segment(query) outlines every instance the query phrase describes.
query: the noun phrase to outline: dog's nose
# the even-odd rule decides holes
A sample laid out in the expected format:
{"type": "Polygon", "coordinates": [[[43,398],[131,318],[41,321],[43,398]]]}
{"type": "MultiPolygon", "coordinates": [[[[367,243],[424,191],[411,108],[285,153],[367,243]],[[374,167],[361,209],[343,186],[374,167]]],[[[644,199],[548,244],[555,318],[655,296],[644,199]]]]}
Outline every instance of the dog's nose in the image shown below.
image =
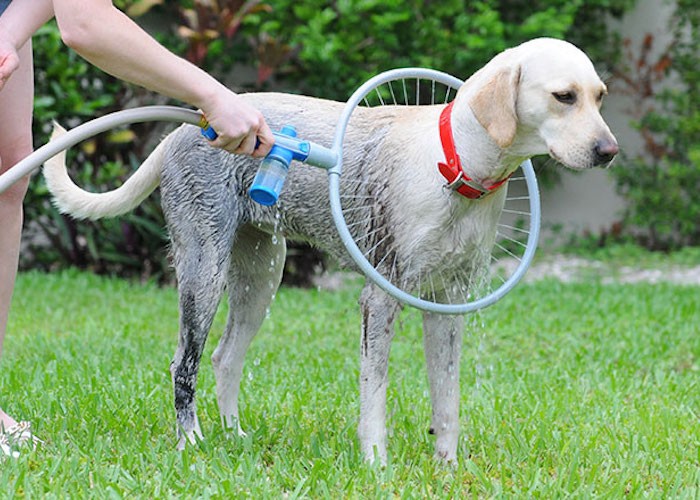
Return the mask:
{"type": "Polygon", "coordinates": [[[595,147],[595,155],[596,165],[600,165],[608,163],[615,157],[619,151],[619,147],[616,141],[610,138],[605,138],[597,140],[595,147]]]}

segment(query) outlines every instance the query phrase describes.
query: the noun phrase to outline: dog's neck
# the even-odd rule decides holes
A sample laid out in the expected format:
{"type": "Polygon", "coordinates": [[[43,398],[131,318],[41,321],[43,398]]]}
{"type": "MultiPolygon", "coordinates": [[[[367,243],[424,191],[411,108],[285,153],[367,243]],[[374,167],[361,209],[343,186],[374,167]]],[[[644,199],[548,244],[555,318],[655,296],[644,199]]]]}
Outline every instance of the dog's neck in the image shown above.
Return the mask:
{"type": "MultiPolygon", "coordinates": [[[[526,155],[521,155],[514,151],[518,148],[500,148],[491,138],[483,127],[478,121],[466,101],[459,96],[453,106],[451,120],[453,138],[457,152],[461,160],[462,168],[467,176],[486,188],[490,187],[504,179],[514,172],[523,161],[530,157],[526,155]]],[[[514,145],[519,142],[517,135],[514,145]]]]}

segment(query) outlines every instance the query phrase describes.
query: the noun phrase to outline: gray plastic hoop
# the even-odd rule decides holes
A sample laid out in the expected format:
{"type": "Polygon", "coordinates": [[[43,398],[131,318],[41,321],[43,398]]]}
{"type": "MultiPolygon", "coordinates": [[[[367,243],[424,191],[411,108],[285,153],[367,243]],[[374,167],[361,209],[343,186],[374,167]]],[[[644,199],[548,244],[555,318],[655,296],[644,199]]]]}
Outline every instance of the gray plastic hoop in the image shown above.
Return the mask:
{"type": "Polygon", "coordinates": [[[448,304],[429,301],[410,294],[392,284],[373,267],[356,244],[343,217],[340,199],[340,177],[342,173],[342,151],[344,135],[351,115],[357,105],[372,91],[379,86],[391,81],[410,78],[432,80],[456,89],[462,85],[463,81],[443,72],[424,68],[401,68],[384,72],[370,79],[357,89],[348,100],[339,120],[332,149],[336,152],[338,159],[336,166],[329,170],[329,190],[332,215],[343,244],[353,260],[367,277],[387,293],[399,301],[419,309],[435,313],[457,315],[472,312],[492,305],[508,293],[522,278],[532,262],[539,237],[541,212],[538,183],[530,160],[526,160],[521,166],[526,182],[529,195],[530,215],[530,229],[523,257],[513,274],[498,288],[489,294],[475,301],[461,304],[448,304]]]}
{"type": "MultiPolygon", "coordinates": [[[[539,237],[541,212],[538,185],[531,162],[527,160],[521,166],[528,187],[530,210],[530,229],[523,257],[515,271],[498,289],[475,301],[463,304],[446,304],[428,301],[407,293],[389,282],[369,263],[353,240],[343,217],[339,187],[342,170],[342,143],[350,117],[356,106],[375,88],[390,81],[408,78],[432,80],[457,89],[463,82],[448,74],[424,68],[403,68],[385,72],[373,77],[355,91],[347,102],[337,126],[333,145],[329,155],[323,154],[323,163],[334,156],[338,159],[334,166],[328,166],[329,178],[329,192],[332,215],[343,244],[362,272],[373,282],[398,301],[423,310],[443,314],[463,314],[490,306],[507,294],[521,279],[531,264],[539,237]]],[[[22,178],[37,169],[46,161],[60,152],[98,134],[119,126],[137,122],[158,121],[183,122],[195,125],[200,125],[201,114],[193,110],[170,106],[148,106],[115,112],[87,122],[69,131],[64,135],[44,145],[0,176],[0,194],[22,178]]]]}

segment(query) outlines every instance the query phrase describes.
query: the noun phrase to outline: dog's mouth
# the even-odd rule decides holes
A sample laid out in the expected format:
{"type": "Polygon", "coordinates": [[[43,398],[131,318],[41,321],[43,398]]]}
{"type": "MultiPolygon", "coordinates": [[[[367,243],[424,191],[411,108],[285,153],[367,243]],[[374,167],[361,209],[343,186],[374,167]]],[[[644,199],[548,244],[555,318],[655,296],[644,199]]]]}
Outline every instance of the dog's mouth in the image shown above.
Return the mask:
{"type": "Polygon", "coordinates": [[[567,161],[561,156],[551,147],[548,150],[549,157],[561,165],[571,170],[579,171],[584,170],[592,167],[590,166],[582,166],[577,163],[574,164],[567,161]]]}
{"type": "Polygon", "coordinates": [[[617,156],[616,156],[613,158],[608,162],[602,165],[600,165],[600,168],[607,170],[608,169],[612,166],[617,156]]]}
{"type": "Polygon", "coordinates": [[[596,162],[595,159],[579,155],[573,155],[573,158],[567,159],[560,155],[551,147],[549,147],[548,152],[549,156],[558,163],[571,170],[578,171],[586,170],[595,168],[608,169],[613,163],[616,157],[616,156],[605,162],[596,162]]]}
{"type": "Polygon", "coordinates": [[[561,165],[566,165],[560,157],[556,153],[552,147],[548,148],[548,155],[553,159],[559,163],[563,164],[561,165]]]}

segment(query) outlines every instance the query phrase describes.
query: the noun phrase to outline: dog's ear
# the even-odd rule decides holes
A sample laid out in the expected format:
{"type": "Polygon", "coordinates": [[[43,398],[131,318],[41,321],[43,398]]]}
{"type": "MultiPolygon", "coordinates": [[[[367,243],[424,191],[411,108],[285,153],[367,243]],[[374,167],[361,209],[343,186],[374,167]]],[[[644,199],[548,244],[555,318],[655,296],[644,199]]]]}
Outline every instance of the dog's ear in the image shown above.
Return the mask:
{"type": "Polygon", "coordinates": [[[469,105],[478,121],[487,131],[489,135],[499,147],[504,148],[510,145],[515,137],[517,125],[517,115],[516,106],[520,75],[520,67],[504,68],[499,71],[471,98],[469,105]]]}

